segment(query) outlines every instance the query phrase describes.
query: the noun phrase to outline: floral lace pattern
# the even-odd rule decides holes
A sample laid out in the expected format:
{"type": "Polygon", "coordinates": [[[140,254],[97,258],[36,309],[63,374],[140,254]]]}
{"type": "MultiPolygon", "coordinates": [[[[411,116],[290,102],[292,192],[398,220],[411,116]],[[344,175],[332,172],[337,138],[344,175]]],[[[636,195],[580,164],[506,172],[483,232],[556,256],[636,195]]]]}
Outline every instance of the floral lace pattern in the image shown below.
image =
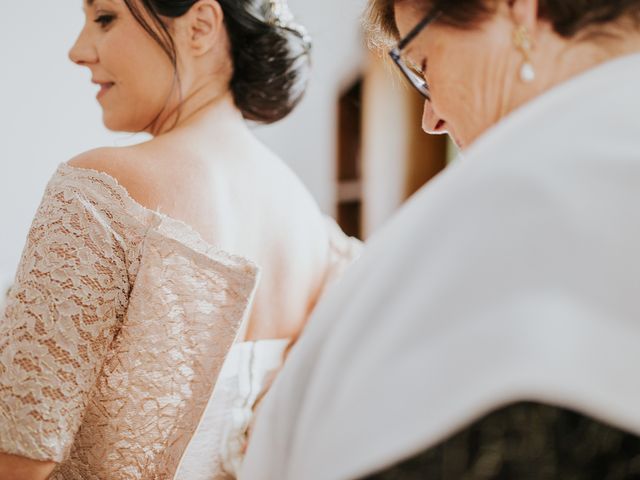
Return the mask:
{"type": "Polygon", "coordinates": [[[135,203],[118,183],[107,175],[62,165],[50,181],[34,221],[0,327],[0,451],[36,459],[61,462],[51,478],[58,479],[108,479],[173,478],[182,455],[200,420],[225,356],[249,311],[257,281],[257,269],[249,261],[214,250],[185,225],[152,212],[135,203]]]}
{"type": "MultiPolygon", "coordinates": [[[[270,387],[282,366],[292,339],[276,339],[237,343],[231,348],[202,421],[187,450],[176,476],[176,480],[229,480],[237,478],[241,469],[248,441],[250,427],[255,418],[257,404],[270,387]]],[[[355,239],[347,237],[337,225],[333,219],[327,218],[327,228],[330,246],[327,269],[323,291],[339,278],[347,266],[357,259],[361,251],[362,243],[355,239]]]]}

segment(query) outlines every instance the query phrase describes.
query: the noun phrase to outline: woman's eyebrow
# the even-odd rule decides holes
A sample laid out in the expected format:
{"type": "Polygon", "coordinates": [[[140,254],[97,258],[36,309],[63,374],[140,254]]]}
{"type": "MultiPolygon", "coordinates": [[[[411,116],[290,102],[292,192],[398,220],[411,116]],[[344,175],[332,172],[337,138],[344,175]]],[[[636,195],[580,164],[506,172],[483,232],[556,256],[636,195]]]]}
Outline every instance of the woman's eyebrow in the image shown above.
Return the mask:
{"type": "MultiPolygon", "coordinates": [[[[85,0],[85,2],[88,7],[92,7],[94,4],[96,0],[85,0]]],[[[104,0],[108,3],[114,4],[113,0],[104,0]]]]}

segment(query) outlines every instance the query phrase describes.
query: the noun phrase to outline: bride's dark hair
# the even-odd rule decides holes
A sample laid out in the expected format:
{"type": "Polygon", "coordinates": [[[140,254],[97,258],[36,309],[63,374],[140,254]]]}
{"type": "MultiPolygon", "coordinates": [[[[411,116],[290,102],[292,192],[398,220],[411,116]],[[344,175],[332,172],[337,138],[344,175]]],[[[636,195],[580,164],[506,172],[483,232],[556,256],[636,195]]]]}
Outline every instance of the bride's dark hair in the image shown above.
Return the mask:
{"type": "MultiPolygon", "coordinates": [[[[300,101],[306,89],[310,64],[310,41],[303,28],[289,20],[286,15],[279,15],[278,8],[282,3],[266,0],[217,0],[224,14],[224,22],[230,39],[233,70],[230,86],[236,105],[246,119],[262,123],[273,123],[287,116],[300,101]]],[[[171,61],[177,74],[177,55],[175,45],[164,19],[178,18],[187,13],[199,0],[124,0],[136,20],[163,49],[171,61]],[[152,25],[145,19],[150,17],[152,25]]]]}

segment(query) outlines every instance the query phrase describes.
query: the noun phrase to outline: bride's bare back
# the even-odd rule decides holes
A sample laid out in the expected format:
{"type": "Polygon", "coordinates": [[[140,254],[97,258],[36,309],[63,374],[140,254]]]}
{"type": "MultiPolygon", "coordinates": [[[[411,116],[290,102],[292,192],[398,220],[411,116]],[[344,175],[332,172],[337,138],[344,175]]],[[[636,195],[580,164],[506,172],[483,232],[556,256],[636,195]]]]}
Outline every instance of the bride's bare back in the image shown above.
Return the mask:
{"type": "Polygon", "coordinates": [[[327,221],[302,183],[287,166],[256,139],[231,105],[218,104],[214,111],[202,113],[186,125],[139,145],[131,147],[100,149],[83,154],[69,162],[72,166],[102,171],[116,178],[135,200],[145,207],[186,223],[199,233],[206,241],[226,251],[252,260],[260,269],[260,279],[254,305],[244,338],[250,340],[293,337],[298,333],[323,286],[328,267],[329,245],[327,221]]]}

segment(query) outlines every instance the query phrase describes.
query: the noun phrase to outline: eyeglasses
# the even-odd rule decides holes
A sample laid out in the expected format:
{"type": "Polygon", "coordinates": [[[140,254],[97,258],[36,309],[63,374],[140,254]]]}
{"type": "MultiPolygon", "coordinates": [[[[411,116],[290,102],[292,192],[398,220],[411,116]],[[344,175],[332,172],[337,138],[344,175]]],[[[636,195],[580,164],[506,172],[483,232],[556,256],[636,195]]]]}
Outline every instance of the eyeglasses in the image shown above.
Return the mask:
{"type": "Polygon", "coordinates": [[[430,101],[431,97],[428,85],[420,68],[414,64],[404,59],[401,54],[402,50],[413,40],[417,37],[419,33],[440,16],[441,11],[432,11],[422,20],[403,38],[399,41],[396,47],[389,52],[390,56],[402,73],[424,98],[430,101]]]}

